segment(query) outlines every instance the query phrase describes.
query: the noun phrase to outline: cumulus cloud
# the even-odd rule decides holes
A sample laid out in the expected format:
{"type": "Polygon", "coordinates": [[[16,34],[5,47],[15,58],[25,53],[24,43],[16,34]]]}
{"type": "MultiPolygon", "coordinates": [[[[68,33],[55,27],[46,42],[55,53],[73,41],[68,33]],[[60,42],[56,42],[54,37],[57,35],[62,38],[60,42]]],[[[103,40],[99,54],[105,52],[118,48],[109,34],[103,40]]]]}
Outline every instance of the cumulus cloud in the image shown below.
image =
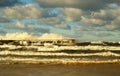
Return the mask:
{"type": "Polygon", "coordinates": [[[106,29],[109,30],[120,30],[120,16],[118,16],[115,20],[111,21],[111,23],[106,25],[106,29]]]}
{"type": "Polygon", "coordinates": [[[36,39],[36,37],[34,37],[31,35],[27,33],[8,33],[4,36],[2,36],[0,37],[1,39],[14,40],[25,40],[36,39]]]}
{"type": "Polygon", "coordinates": [[[120,12],[119,14],[120,10],[120,6],[118,6],[113,8],[109,7],[105,8],[98,11],[91,12],[90,16],[89,14],[83,14],[85,15],[81,16],[81,19],[79,23],[81,23],[77,26],[82,26],[77,30],[82,30],[80,29],[85,30],[87,28],[92,27],[90,28],[92,31],[93,28],[98,30],[102,30],[100,31],[105,30],[112,30],[110,31],[115,30],[119,30],[120,28],[119,24],[120,26],[120,12]],[[92,26],[94,25],[100,25],[98,26],[92,26]],[[87,25],[86,27],[82,27],[86,25],[87,25]],[[100,29],[98,29],[99,26],[100,29]]]}
{"type": "Polygon", "coordinates": [[[83,16],[81,18],[81,22],[85,24],[94,25],[102,25],[106,23],[107,22],[100,19],[88,18],[87,18],[83,16]]]}
{"type": "Polygon", "coordinates": [[[38,20],[38,23],[41,27],[41,25],[45,26],[43,25],[52,27],[57,28],[66,29],[70,29],[70,27],[65,23],[63,22],[65,22],[63,18],[57,17],[50,17],[46,18],[42,18],[38,20]]]}
{"type": "Polygon", "coordinates": [[[64,36],[63,36],[59,34],[51,33],[46,33],[44,34],[38,38],[41,39],[62,39],[69,38],[64,36]]]}
{"type": "Polygon", "coordinates": [[[20,5],[12,7],[7,7],[2,11],[4,11],[4,15],[5,15],[9,18],[16,18],[20,19],[23,18],[27,19],[32,18],[38,18],[46,16],[45,15],[45,13],[43,9],[37,6],[35,6],[31,4],[28,4],[24,5],[20,5]]]}
{"type": "Polygon", "coordinates": [[[80,19],[84,12],[83,11],[83,10],[75,8],[61,8],[60,13],[61,14],[64,16],[65,16],[65,20],[67,21],[71,21],[69,22],[74,21],[80,20],[80,19]]]}
{"type": "Polygon", "coordinates": [[[109,34],[103,34],[104,32],[103,33],[93,34],[92,31],[98,32],[101,31],[109,31],[107,32],[113,31],[120,30],[120,0],[0,0],[0,33],[3,34],[7,33],[7,32],[11,33],[16,32],[26,32],[30,34],[31,33],[35,35],[40,35],[44,33],[56,33],[63,34],[67,36],[73,36],[77,38],[80,37],[86,38],[86,40],[91,38],[99,39],[100,36],[105,35],[107,40],[107,37],[113,37],[108,35],[111,35],[109,34]],[[13,3],[9,5],[10,1],[14,2],[13,3]],[[88,31],[92,33],[87,33],[88,31]],[[19,3],[23,3],[24,4],[19,4],[19,3]],[[34,2],[37,1],[38,3],[34,2]],[[86,33],[81,33],[84,32],[86,33]]]}
{"type": "MultiPolygon", "coordinates": [[[[115,41],[119,40],[119,38],[118,40],[119,36],[114,34],[115,33],[109,33],[109,31],[103,32],[105,31],[100,31],[100,34],[99,31],[95,30],[97,31],[92,31],[94,30],[91,31],[77,30],[81,32],[77,33],[74,33],[74,37],[80,40],[81,40],[85,41],[83,40],[87,41],[100,40],[114,40],[113,36],[114,37],[117,37],[117,40],[115,41]],[[110,38],[107,38],[108,37],[110,38]]],[[[24,34],[26,33],[16,33],[12,34],[14,33],[9,33],[7,36],[7,34],[4,36],[0,36],[3,38],[0,38],[1,39],[17,39],[15,40],[20,39],[37,39],[35,38],[39,39],[37,38],[42,39],[62,39],[63,38],[62,35],[58,36],[58,34],[54,34],[53,36],[53,33],[49,33],[42,35],[44,36],[38,36],[38,37],[31,35],[33,34],[28,33],[24,34]],[[25,34],[25,38],[24,36],[25,34]],[[29,35],[31,36],[28,36],[29,35]]],[[[67,36],[69,32],[66,31],[67,36]]],[[[117,34],[120,32],[115,32],[117,34]]],[[[87,29],[89,29],[88,27],[87,29]]]]}
{"type": "MultiPolygon", "coordinates": [[[[116,6],[118,7],[110,8],[112,7],[107,7],[104,9],[98,10],[100,11],[92,12],[91,15],[92,18],[97,18],[102,19],[108,21],[109,20],[113,20],[118,16],[120,15],[119,11],[120,13],[120,6],[116,6]]],[[[110,3],[110,5],[111,5],[111,4],[110,3]]]]}
{"type": "Polygon", "coordinates": [[[40,36],[34,36],[31,34],[25,33],[27,32],[19,33],[21,32],[17,32],[15,33],[8,33],[5,35],[0,35],[0,39],[1,39],[5,40],[3,39],[8,40],[29,40],[33,39],[31,40],[42,39],[62,39],[69,38],[58,34],[52,33],[46,33],[40,36]]]}
{"type": "Polygon", "coordinates": [[[85,14],[83,10],[75,8],[60,8],[59,11],[59,15],[55,16],[56,17],[52,17],[40,18],[38,21],[39,25],[47,25],[53,27],[64,29],[70,29],[70,26],[67,26],[69,25],[65,22],[70,22],[79,21],[80,20],[82,15],[85,14]]]}
{"type": "Polygon", "coordinates": [[[4,33],[4,34],[8,33],[19,32],[23,32],[32,33],[38,35],[44,33],[49,33],[50,31],[51,30],[47,27],[36,26],[33,24],[27,23],[23,21],[15,21],[17,22],[12,23],[14,22],[6,23],[4,23],[0,25],[1,28],[0,29],[4,29],[4,31],[1,30],[0,33],[4,33]]]}
{"type": "Polygon", "coordinates": [[[120,26],[119,27],[120,23],[120,12],[119,14],[120,10],[120,6],[118,6],[118,7],[110,9],[110,8],[102,10],[104,12],[105,12],[107,13],[103,16],[102,17],[100,13],[99,14],[97,13],[96,12],[94,17],[96,18],[96,17],[100,18],[100,15],[102,18],[100,19],[106,18],[107,23],[105,24],[105,28],[108,30],[119,30],[120,26]]]}

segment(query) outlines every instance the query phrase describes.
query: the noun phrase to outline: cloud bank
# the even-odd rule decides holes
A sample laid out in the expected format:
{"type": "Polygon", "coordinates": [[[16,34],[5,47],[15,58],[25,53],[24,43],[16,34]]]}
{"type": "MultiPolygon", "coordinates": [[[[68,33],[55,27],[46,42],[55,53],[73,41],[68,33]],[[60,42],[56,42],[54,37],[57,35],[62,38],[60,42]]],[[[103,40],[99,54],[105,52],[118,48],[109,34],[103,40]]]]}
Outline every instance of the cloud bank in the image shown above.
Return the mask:
{"type": "Polygon", "coordinates": [[[27,32],[22,33],[18,32],[20,33],[17,32],[15,33],[8,33],[5,35],[0,35],[0,39],[5,40],[32,40],[45,39],[64,39],[69,38],[64,36],[63,35],[52,33],[46,33],[40,36],[34,36],[31,34],[25,33],[27,32]]]}
{"type": "Polygon", "coordinates": [[[120,35],[119,32],[120,34],[120,0],[0,0],[0,34],[5,35],[9,33],[24,32],[26,32],[29,36],[29,34],[37,36],[39,36],[45,33],[53,33],[62,34],[62,35],[74,37],[74,38],[86,41],[91,40],[99,40],[120,41],[120,39],[118,39],[120,35]]]}

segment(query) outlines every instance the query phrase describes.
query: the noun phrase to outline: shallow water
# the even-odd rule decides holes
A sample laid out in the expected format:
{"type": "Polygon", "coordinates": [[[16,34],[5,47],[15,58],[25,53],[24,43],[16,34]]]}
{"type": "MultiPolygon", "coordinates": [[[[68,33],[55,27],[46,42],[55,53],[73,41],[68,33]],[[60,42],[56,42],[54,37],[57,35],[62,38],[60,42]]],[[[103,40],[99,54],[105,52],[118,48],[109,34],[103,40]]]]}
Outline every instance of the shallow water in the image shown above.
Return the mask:
{"type": "Polygon", "coordinates": [[[51,65],[39,64],[34,65],[32,64],[10,64],[12,65],[8,64],[10,65],[4,64],[5,65],[1,64],[0,65],[0,76],[120,76],[120,64],[78,64],[74,65],[76,64],[72,65],[73,64],[69,65],[61,65],[49,64],[51,65]]]}

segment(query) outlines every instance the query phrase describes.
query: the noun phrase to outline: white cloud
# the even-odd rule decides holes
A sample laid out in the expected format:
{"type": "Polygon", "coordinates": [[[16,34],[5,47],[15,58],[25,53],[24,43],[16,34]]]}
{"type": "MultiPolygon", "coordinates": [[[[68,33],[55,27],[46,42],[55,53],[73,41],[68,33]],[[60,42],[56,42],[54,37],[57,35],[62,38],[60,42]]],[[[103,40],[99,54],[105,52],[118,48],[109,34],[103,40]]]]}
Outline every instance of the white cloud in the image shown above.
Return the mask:
{"type": "Polygon", "coordinates": [[[17,22],[16,25],[17,27],[22,29],[26,27],[25,26],[23,23],[19,22],[17,22]]]}
{"type": "Polygon", "coordinates": [[[82,16],[81,18],[81,22],[85,24],[94,25],[102,25],[106,23],[107,22],[100,19],[89,18],[82,16]]]}
{"type": "MultiPolygon", "coordinates": [[[[97,27],[102,28],[104,28],[100,30],[102,31],[103,30],[120,30],[120,25],[119,27],[120,23],[120,12],[119,14],[120,10],[120,6],[117,6],[113,8],[109,7],[107,7],[98,11],[94,12],[91,12],[91,15],[88,15],[86,14],[82,16],[81,17],[80,23],[84,23],[83,24],[79,26],[84,26],[85,24],[90,26],[92,27],[96,27],[97,26],[92,26],[90,25],[102,25],[100,27],[98,26],[97,27]]],[[[84,29],[85,28],[89,28],[87,27],[81,27],[84,29]]]]}
{"type": "Polygon", "coordinates": [[[107,7],[104,9],[102,9],[97,12],[95,12],[91,13],[91,17],[96,18],[102,19],[105,20],[112,20],[116,18],[116,17],[120,15],[119,11],[120,13],[120,6],[116,6],[118,7],[110,8],[112,7],[107,7]]]}
{"type": "Polygon", "coordinates": [[[12,40],[27,40],[36,39],[36,37],[34,37],[31,35],[27,33],[20,33],[16,32],[18,33],[7,33],[3,38],[3,39],[12,40]]]}
{"type": "Polygon", "coordinates": [[[39,36],[39,39],[64,39],[69,37],[65,37],[61,35],[53,33],[47,33],[43,34],[40,38],[39,36]]]}
{"type": "Polygon", "coordinates": [[[7,33],[7,34],[3,36],[4,35],[0,35],[0,39],[1,39],[5,40],[3,39],[8,40],[29,40],[42,39],[64,39],[69,37],[65,37],[61,35],[53,33],[46,33],[41,36],[37,37],[39,36],[34,36],[31,34],[25,33],[27,32],[19,33],[21,32],[17,32],[15,33],[7,33]]]}
{"type": "Polygon", "coordinates": [[[73,21],[80,20],[80,19],[84,12],[83,11],[83,10],[75,8],[61,8],[60,12],[64,17],[65,15],[65,20],[68,21],[73,21]]]}
{"type": "Polygon", "coordinates": [[[49,17],[47,18],[42,18],[38,20],[39,25],[44,25],[48,26],[53,27],[64,29],[69,29],[68,25],[65,23],[63,22],[65,22],[63,18],[57,17],[49,17]]]}
{"type": "Polygon", "coordinates": [[[108,24],[104,27],[108,30],[120,30],[120,16],[117,17],[117,18],[112,21],[110,21],[112,22],[108,24]]]}
{"type": "Polygon", "coordinates": [[[0,39],[3,39],[3,35],[0,34],[0,39]]]}
{"type": "Polygon", "coordinates": [[[42,17],[46,14],[44,14],[44,10],[41,8],[37,6],[35,6],[31,4],[26,4],[28,5],[20,5],[12,7],[7,7],[2,11],[4,11],[4,15],[5,15],[9,18],[21,18],[19,19],[23,18],[27,18],[25,19],[32,18],[37,18],[42,17]]]}

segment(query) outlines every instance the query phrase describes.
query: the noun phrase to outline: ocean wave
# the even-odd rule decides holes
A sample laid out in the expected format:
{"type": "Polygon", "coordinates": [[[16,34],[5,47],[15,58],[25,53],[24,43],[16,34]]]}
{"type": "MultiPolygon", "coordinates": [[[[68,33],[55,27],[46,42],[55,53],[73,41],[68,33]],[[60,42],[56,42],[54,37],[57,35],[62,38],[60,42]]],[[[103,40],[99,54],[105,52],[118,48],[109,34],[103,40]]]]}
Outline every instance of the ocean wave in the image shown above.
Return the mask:
{"type": "Polygon", "coordinates": [[[77,53],[79,54],[75,53],[71,54],[73,53],[64,53],[62,52],[58,53],[60,52],[55,53],[54,51],[54,53],[50,52],[41,52],[27,51],[9,51],[5,50],[7,51],[0,51],[0,55],[24,55],[22,56],[27,55],[27,56],[32,55],[36,55],[49,56],[95,56],[93,55],[101,56],[113,56],[120,57],[120,54],[111,52],[110,51],[106,52],[90,53],[77,53]]]}
{"type": "Polygon", "coordinates": [[[66,53],[60,53],[56,52],[58,53],[43,52],[39,52],[29,51],[31,52],[25,51],[9,51],[5,50],[7,51],[0,51],[0,62],[7,63],[41,63],[50,64],[48,63],[52,64],[50,63],[59,64],[57,63],[62,64],[68,64],[75,63],[73,64],[80,63],[120,63],[120,54],[118,54],[108,51],[110,52],[106,52],[92,53],[81,53],[77,54],[73,53],[74,54],[66,53]]]}
{"type": "Polygon", "coordinates": [[[110,60],[112,59],[106,60],[98,60],[84,59],[80,60],[82,59],[43,59],[29,58],[18,58],[12,57],[8,57],[6,58],[0,58],[0,62],[4,64],[9,64],[13,63],[11,64],[18,63],[24,63],[37,64],[41,64],[39,63],[46,64],[80,64],[78,63],[88,64],[91,63],[89,64],[94,63],[120,63],[120,59],[114,59],[110,60]]]}

